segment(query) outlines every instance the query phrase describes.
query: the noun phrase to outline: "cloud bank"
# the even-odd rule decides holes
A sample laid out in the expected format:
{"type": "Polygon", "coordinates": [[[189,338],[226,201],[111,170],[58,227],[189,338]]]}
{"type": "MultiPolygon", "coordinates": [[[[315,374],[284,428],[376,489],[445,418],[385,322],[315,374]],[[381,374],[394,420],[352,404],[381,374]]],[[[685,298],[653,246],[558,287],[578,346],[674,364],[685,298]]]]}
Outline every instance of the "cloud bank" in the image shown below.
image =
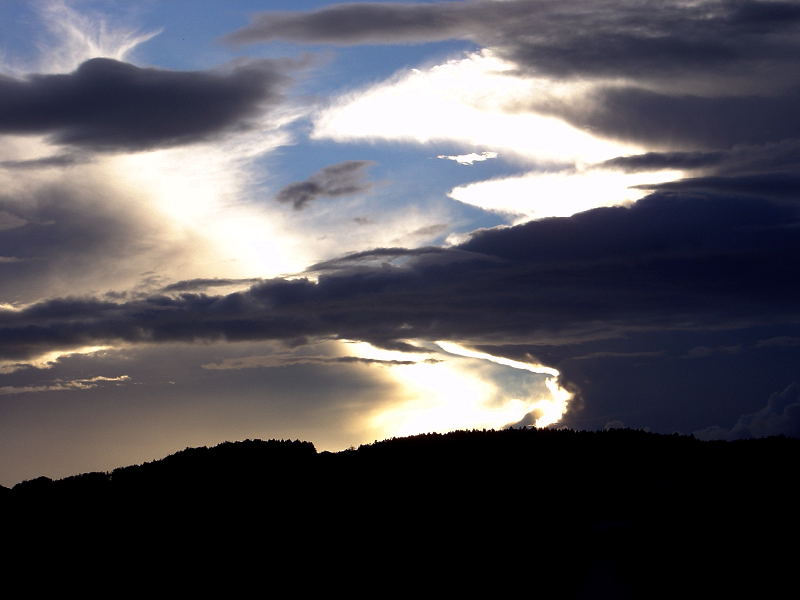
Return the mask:
{"type": "Polygon", "coordinates": [[[56,143],[95,151],[152,149],[200,141],[227,131],[243,130],[248,127],[248,121],[279,101],[288,81],[286,65],[278,61],[263,60],[247,62],[216,71],[181,72],[139,67],[109,58],[93,58],[80,65],[73,73],[60,75],[33,75],[23,79],[0,76],[0,134],[46,134],[56,143]]]}
{"type": "MultiPolygon", "coordinates": [[[[725,185],[735,183],[719,177],[711,182],[701,179],[678,190],[659,191],[629,207],[599,208],[567,218],[551,218],[510,227],[475,232],[469,240],[454,248],[381,249],[318,265],[317,279],[270,279],[239,292],[219,296],[187,293],[119,302],[94,298],[56,298],[14,310],[0,310],[0,358],[9,361],[30,361],[50,350],[102,345],[210,341],[347,339],[364,340],[380,347],[408,348],[406,340],[451,340],[484,348],[493,355],[558,367],[565,385],[581,390],[571,424],[613,413],[634,426],[638,420],[619,414],[636,410],[645,423],[657,417],[670,424],[664,413],[681,413],[679,398],[661,398],[657,389],[643,393],[655,403],[645,410],[635,398],[618,397],[613,386],[604,389],[603,374],[617,384],[646,377],[648,364],[657,364],[662,374],[674,368],[695,383],[716,379],[715,368],[753,373],[753,384],[770,385],[758,377],[791,377],[796,346],[757,345],[758,340],[797,334],[798,257],[800,253],[800,208],[794,199],[750,191],[733,193],[725,185]],[[741,352],[711,355],[690,366],[684,358],[693,347],[744,345],[741,352]]],[[[713,404],[695,405],[674,422],[697,430],[715,414],[713,404]]],[[[763,191],[782,186],[780,176],[774,181],[760,180],[763,191]]],[[[744,413],[748,405],[742,397],[730,405],[744,413]]],[[[752,403],[757,392],[738,383],[752,403]]],[[[642,390],[645,380],[632,387],[642,390]]]]}

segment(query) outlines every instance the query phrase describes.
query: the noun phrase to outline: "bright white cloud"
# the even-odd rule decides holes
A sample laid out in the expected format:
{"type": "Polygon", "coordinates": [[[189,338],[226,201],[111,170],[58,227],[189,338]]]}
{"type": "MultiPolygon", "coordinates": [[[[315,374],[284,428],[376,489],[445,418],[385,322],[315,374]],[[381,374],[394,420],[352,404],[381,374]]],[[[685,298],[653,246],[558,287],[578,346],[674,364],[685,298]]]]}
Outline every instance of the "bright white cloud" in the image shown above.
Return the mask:
{"type": "Polygon", "coordinates": [[[460,155],[438,155],[437,158],[450,160],[458,163],[462,165],[471,165],[477,162],[481,162],[498,157],[498,152],[486,151],[479,153],[472,153],[460,155]]]}
{"type": "MultiPolygon", "coordinates": [[[[672,180],[682,175],[679,171],[631,173],[590,168],[594,164],[618,156],[640,153],[644,148],[600,137],[551,116],[534,112],[534,99],[539,106],[554,102],[588,103],[596,83],[564,82],[520,75],[513,66],[484,51],[436,66],[400,73],[390,80],[344,95],[316,117],[313,137],[344,141],[368,139],[420,143],[443,142],[461,144],[466,148],[493,147],[518,160],[536,165],[536,170],[520,176],[476,182],[456,187],[449,195],[458,201],[507,216],[514,223],[552,216],[569,216],[592,208],[634,202],[647,193],[633,186],[672,180]],[[543,172],[541,165],[552,165],[543,172]]],[[[437,156],[466,164],[497,157],[498,151],[437,156]]]]}
{"type": "Polygon", "coordinates": [[[490,147],[533,161],[556,163],[590,163],[639,152],[636,147],[600,138],[572,126],[560,119],[528,111],[534,98],[579,99],[587,90],[586,84],[557,82],[541,78],[537,79],[516,75],[512,64],[501,60],[485,50],[460,60],[455,60],[423,70],[415,69],[400,73],[388,81],[343,95],[315,118],[312,137],[333,139],[338,141],[371,140],[401,141],[418,143],[443,142],[462,144],[466,147],[490,147]]]}
{"type": "Polygon", "coordinates": [[[566,411],[571,394],[559,386],[556,379],[559,372],[546,366],[519,362],[469,350],[455,343],[438,341],[431,351],[415,353],[402,352],[380,349],[363,342],[347,343],[347,351],[355,356],[385,361],[417,361],[413,364],[388,364],[379,366],[398,387],[398,391],[392,401],[376,409],[363,419],[361,427],[376,436],[385,437],[410,435],[434,431],[439,432],[477,428],[499,428],[522,421],[529,413],[535,416],[537,426],[546,426],[558,422],[566,411]],[[504,378],[493,364],[547,376],[544,380],[544,391],[540,387],[542,380],[532,377],[528,389],[522,394],[509,392],[506,388],[504,378]],[[442,354],[437,348],[444,350],[448,355],[442,354]]]}
{"type": "Polygon", "coordinates": [[[254,194],[258,199],[256,172],[253,160],[290,141],[288,134],[281,127],[295,119],[300,113],[286,114],[283,122],[265,123],[258,131],[207,144],[202,144],[110,157],[106,162],[116,175],[116,182],[130,193],[137,192],[179,235],[190,236],[199,242],[197,256],[203,263],[186,265],[182,277],[267,277],[299,271],[312,260],[303,242],[276,207],[252,201],[254,194]]]}
{"type": "Polygon", "coordinates": [[[636,201],[650,192],[633,187],[642,184],[669,181],[680,177],[682,173],[675,170],[637,173],[624,173],[614,170],[590,169],[536,173],[535,172],[515,177],[486,180],[454,188],[449,194],[453,199],[493,212],[509,215],[515,223],[546,217],[564,217],[597,207],[622,205],[636,201]]]}
{"type": "Polygon", "coordinates": [[[559,385],[558,380],[560,373],[557,369],[537,363],[529,363],[496,356],[487,353],[475,351],[455,343],[446,341],[436,341],[436,345],[451,354],[478,359],[537,374],[543,374],[548,376],[544,383],[550,393],[550,397],[541,398],[530,405],[528,412],[535,412],[537,416],[535,424],[538,427],[545,427],[556,423],[562,419],[568,408],[568,404],[574,395],[559,385]]]}
{"type": "Polygon", "coordinates": [[[160,30],[145,32],[138,31],[133,28],[110,24],[104,15],[79,12],[63,0],[50,0],[37,5],[43,24],[52,37],[39,41],[41,59],[35,67],[38,73],[59,73],[72,71],[83,62],[91,58],[100,57],[125,60],[136,47],[159,34],[160,30]]]}

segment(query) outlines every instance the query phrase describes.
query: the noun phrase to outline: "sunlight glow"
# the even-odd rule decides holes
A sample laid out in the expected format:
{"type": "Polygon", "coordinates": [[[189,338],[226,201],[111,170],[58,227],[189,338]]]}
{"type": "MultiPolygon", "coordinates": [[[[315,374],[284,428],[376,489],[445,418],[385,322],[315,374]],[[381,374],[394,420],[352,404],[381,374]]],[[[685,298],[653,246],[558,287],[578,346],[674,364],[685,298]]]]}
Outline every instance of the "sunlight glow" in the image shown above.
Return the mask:
{"type": "Polygon", "coordinates": [[[33,359],[14,361],[0,361],[0,374],[8,374],[23,369],[29,368],[46,369],[52,367],[60,358],[76,355],[88,355],[112,349],[112,346],[86,346],[68,350],[57,350],[48,352],[33,359]]]}
{"type": "Polygon", "coordinates": [[[561,375],[557,369],[536,363],[527,363],[472,350],[451,342],[437,341],[436,344],[448,353],[485,360],[517,369],[525,370],[535,373],[550,375],[544,382],[550,392],[552,398],[542,400],[537,403],[535,408],[537,415],[535,426],[544,427],[557,423],[567,411],[569,402],[572,398],[573,394],[559,385],[557,379],[561,375]]]}
{"type": "Polygon", "coordinates": [[[287,142],[287,135],[280,132],[269,135],[259,132],[252,135],[241,136],[213,144],[197,144],[185,147],[122,155],[109,159],[113,170],[131,193],[136,193],[153,204],[153,210],[161,213],[176,229],[176,235],[192,235],[204,241],[209,262],[205,267],[198,265],[199,270],[215,276],[267,277],[300,271],[313,260],[304,249],[299,239],[283,221],[276,210],[269,211],[264,206],[244,200],[252,189],[250,160],[287,142]]]}
{"type": "Polygon", "coordinates": [[[367,416],[365,426],[381,437],[402,436],[435,431],[440,432],[477,428],[501,428],[521,421],[531,413],[536,416],[536,426],[552,425],[563,416],[572,395],[557,384],[558,371],[543,365],[521,362],[472,351],[452,342],[438,341],[433,345],[450,354],[446,357],[435,348],[429,351],[411,353],[379,349],[365,342],[347,342],[348,353],[359,357],[387,361],[418,361],[413,364],[387,364],[383,367],[388,375],[401,387],[401,398],[367,416]],[[537,394],[524,398],[512,398],[504,391],[502,377],[497,378],[496,367],[490,367],[486,362],[548,376],[544,383],[549,394],[543,396],[537,394]]]}
{"type": "Polygon", "coordinates": [[[517,177],[487,180],[456,187],[448,194],[455,200],[490,211],[515,216],[514,224],[549,217],[567,217],[593,208],[628,204],[636,201],[652,192],[634,186],[645,184],[652,184],[675,180],[684,176],[684,172],[676,170],[630,173],[601,169],[576,170],[538,173],[532,173],[517,177]]]}
{"type": "Polygon", "coordinates": [[[384,140],[426,143],[441,141],[461,143],[469,147],[487,147],[531,160],[558,163],[590,163],[639,152],[636,146],[600,138],[573,126],[558,118],[534,112],[531,98],[576,98],[586,90],[587,84],[518,76],[512,65],[483,50],[460,60],[454,60],[422,70],[416,69],[403,72],[382,83],[344,95],[319,114],[315,122],[312,138],[332,138],[337,141],[368,140],[384,140]]]}

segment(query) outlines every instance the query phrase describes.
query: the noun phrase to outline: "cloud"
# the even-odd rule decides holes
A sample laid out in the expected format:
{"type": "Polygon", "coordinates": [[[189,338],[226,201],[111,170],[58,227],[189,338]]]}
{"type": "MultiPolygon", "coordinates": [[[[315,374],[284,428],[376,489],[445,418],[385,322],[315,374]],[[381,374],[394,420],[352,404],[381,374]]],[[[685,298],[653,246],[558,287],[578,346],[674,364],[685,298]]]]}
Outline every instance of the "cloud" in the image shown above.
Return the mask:
{"type": "Polygon", "coordinates": [[[720,94],[710,95],[653,91],[632,86],[600,87],[591,91],[581,103],[575,104],[531,101],[532,109],[561,117],[578,127],[589,129],[600,135],[641,144],[652,144],[666,148],[728,149],[738,145],[751,145],[773,143],[800,137],[800,118],[794,109],[800,101],[800,80],[796,80],[791,88],[772,95],[764,93],[735,94],[735,88],[723,89],[720,94]]]}
{"type": "Polygon", "coordinates": [[[234,43],[253,43],[280,40],[309,43],[350,44],[391,44],[463,39],[493,48],[525,70],[558,77],[593,78],[638,78],[680,86],[706,77],[706,81],[724,79],[745,82],[741,72],[768,65],[774,70],[765,77],[776,78],[775,71],[790,75],[794,70],[794,58],[800,44],[795,34],[800,26],[800,11],[793,2],[662,2],[656,6],[631,0],[587,0],[572,2],[521,0],[496,1],[480,0],[465,2],[339,4],[308,12],[266,12],[256,15],[250,24],[227,37],[234,43]]]}
{"type": "Polygon", "coordinates": [[[421,236],[425,237],[430,236],[437,235],[442,233],[448,229],[448,224],[434,224],[425,226],[415,230],[408,234],[408,236],[421,236]]]}
{"type": "Polygon", "coordinates": [[[18,228],[29,222],[24,219],[7,211],[0,210],[0,231],[18,228]]]}
{"type": "MultiPolygon", "coordinates": [[[[781,197],[733,194],[714,188],[659,191],[628,207],[599,208],[566,218],[551,218],[515,226],[478,231],[460,245],[448,248],[377,248],[314,266],[313,277],[273,278],[229,294],[176,293],[120,299],[87,296],[47,300],[0,312],[0,357],[11,364],[29,362],[49,352],[91,346],[140,344],[155,346],[177,342],[239,342],[263,340],[361,340],[380,347],[408,350],[415,340],[451,340],[489,354],[558,368],[563,386],[578,395],[563,423],[577,427],[598,426],[617,418],[634,427],[644,426],[691,431],[720,420],[720,414],[738,415],[753,412],[753,388],[775,380],[796,378],[797,346],[782,344],[758,348],[756,342],[782,336],[798,338],[797,313],[800,206],[781,197]],[[715,352],[686,361],[693,347],[724,348],[741,346],[737,353],[715,352]],[[705,401],[710,383],[727,387],[714,391],[719,403],[705,401]]],[[[771,182],[760,180],[768,192],[771,182]]]]}
{"type": "Polygon", "coordinates": [[[451,160],[463,165],[471,165],[477,162],[481,162],[498,157],[498,152],[485,151],[480,153],[472,153],[461,155],[438,155],[437,158],[451,160]]]}
{"type": "Polygon", "coordinates": [[[281,189],[276,195],[276,200],[282,203],[290,203],[297,210],[304,209],[313,201],[321,197],[332,197],[347,196],[371,190],[372,184],[364,180],[366,167],[374,163],[370,161],[347,161],[324,167],[305,181],[293,183],[281,189]]]}
{"type": "Polygon", "coordinates": [[[640,186],[644,189],[668,191],[687,190],[768,197],[783,198],[790,200],[795,199],[800,191],[800,174],[793,172],[774,171],[770,173],[749,174],[738,176],[712,176],[692,178],[640,186]]]}
{"type": "Polygon", "coordinates": [[[240,278],[236,279],[216,278],[202,278],[196,279],[179,281],[165,286],[160,290],[163,292],[183,292],[203,290],[214,287],[222,287],[250,285],[259,282],[261,279],[253,278],[240,278]]]}
{"type": "Polygon", "coordinates": [[[225,132],[246,130],[250,121],[279,102],[288,80],[286,62],[266,60],[244,62],[213,71],[183,72],[141,67],[107,58],[96,58],[84,62],[73,73],[58,75],[34,75],[21,79],[0,76],[0,133],[49,135],[55,143],[96,151],[151,149],[201,141],[225,132]]]}
{"type": "Polygon", "coordinates": [[[770,338],[759,340],[755,346],[765,348],[775,346],[800,346],[800,338],[788,336],[778,336],[770,338]]]}
{"type": "Polygon", "coordinates": [[[286,40],[300,42],[318,42],[340,44],[423,42],[457,37],[463,30],[461,12],[458,7],[437,5],[360,3],[335,5],[307,13],[280,11],[258,14],[253,17],[251,24],[225,37],[230,43],[241,44],[286,40]]]}
{"type": "Polygon", "coordinates": [[[86,60],[99,57],[108,58],[120,61],[126,60],[139,46],[161,33],[160,29],[144,32],[132,27],[120,23],[118,17],[114,18],[100,12],[93,11],[82,2],[81,11],[75,10],[74,3],[69,0],[49,0],[31,4],[42,26],[35,42],[39,51],[38,60],[33,64],[27,64],[22,67],[6,65],[13,72],[61,73],[73,70],[86,60]]]}
{"type": "Polygon", "coordinates": [[[407,360],[386,360],[367,358],[355,356],[336,356],[298,355],[268,355],[264,356],[250,356],[225,359],[216,363],[209,363],[202,365],[202,369],[215,370],[236,370],[258,368],[272,368],[304,364],[354,364],[394,366],[401,365],[411,365],[423,362],[431,364],[439,361],[435,359],[427,359],[423,361],[407,360]]]}
{"type": "Polygon", "coordinates": [[[793,437],[800,437],[800,385],[793,383],[782,391],[772,394],[769,398],[766,405],[758,411],[741,416],[731,429],[727,429],[717,426],[706,428],[695,432],[696,437],[707,440],[714,439],[737,440],[782,435],[793,437]]]}
{"type": "Polygon", "coordinates": [[[118,384],[130,380],[130,376],[125,375],[115,377],[99,376],[88,378],[83,378],[67,380],[57,380],[49,384],[43,385],[11,386],[0,386],[0,395],[13,395],[29,393],[34,393],[58,391],[83,390],[93,389],[107,383],[112,382],[118,384]]]}
{"type": "MultiPolygon", "coordinates": [[[[0,227],[0,255],[17,257],[20,261],[0,265],[0,279],[6,301],[31,302],[44,297],[134,286],[154,263],[162,263],[162,274],[169,275],[176,267],[170,262],[183,256],[188,260],[193,252],[197,258],[208,254],[199,237],[165,220],[144,188],[134,191],[125,188],[106,164],[80,166],[76,173],[56,172],[46,177],[30,177],[17,180],[10,178],[4,194],[0,194],[0,211],[9,216],[7,229],[0,227]]],[[[184,261],[183,271],[195,269],[184,261]]]]}
{"type": "Polygon", "coordinates": [[[480,91],[479,114],[467,115],[452,99],[468,76],[466,65],[460,65],[460,77],[452,77],[453,64],[438,66],[359,93],[322,114],[316,125],[315,135],[344,139],[373,136],[424,142],[435,139],[465,140],[530,156],[537,155],[535,140],[548,140],[539,146],[537,159],[606,161],[613,141],[641,146],[640,151],[694,152],[779,142],[800,136],[797,112],[799,81],[796,65],[800,44],[800,12],[793,2],[665,2],[655,6],[630,0],[560,2],[524,0],[495,1],[479,0],[473,2],[417,4],[344,4],[308,12],[260,14],[251,26],[233,35],[243,41],[290,39],[297,41],[351,44],[421,41],[451,38],[471,39],[487,49],[482,53],[505,67],[494,67],[494,79],[484,72],[479,86],[474,72],[468,86],[480,91]],[[502,90],[503,104],[494,111],[516,116],[511,127],[529,141],[504,144],[502,122],[494,123],[492,135],[476,133],[477,124],[486,119],[492,102],[492,90],[502,90]],[[449,110],[439,110],[435,82],[442,78],[448,79],[449,110]],[[570,123],[584,139],[562,122],[557,130],[542,120],[547,116],[570,123]],[[459,120],[463,127],[447,126],[448,114],[459,120]],[[396,103],[389,103],[389,86],[396,103]],[[425,22],[439,24],[427,30],[425,22]]]}
{"type": "Polygon", "coordinates": [[[508,215],[518,222],[556,216],[568,216],[597,207],[629,204],[647,195],[647,191],[642,185],[645,181],[656,182],[668,181],[679,176],[680,171],[644,171],[631,174],[603,168],[585,168],[547,171],[535,171],[518,176],[485,180],[455,187],[450,191],[449,196],[458,201],[490,211],[508,215]]]}
{"type": "Polygon", "coordinates": [[[787,225],[798,222],[798,207],[759,199],[711,195],[655,194],[630,207],[597,209],[566,218],[545,219],[520,226],[475,232],[470,240],[453,249],[383,250],[355,255],[334,269],[320,274],[316,283],[305,279],[271,279],[243,291],[222,296],[183,294],[176,297],[158,296],[120,304],[93,299],[50,300],[0,315],[1,336],[0,355],[9,358],[32,355],[50,348],[92,343],[216,339],[284,339],[305,336],[333,336],[389,342],[406,339],[534,340],[551,336],[616,336],[627,330],[729,326],[765,322],[796,315],[796,256],[800,256],[798,229],[787,225]],[[407,257],[403,262],[368,265],[372,256],[407,257]]]}
{"type": "Polygon", "coordinates": [[[347,142],[359,140],[383,140],[422,144],[445,141],[477,149],[489,147],[505,156],[545,165],[561,165],[579,162],[590,163],[643,151],[638,145],[606,139],[570,124],[556,111],[585,95],[586,84],[523,76],[516,73],[514,64],[499,58],[490,51],[481,51],[428,68],[401,71],[385,81],[340,95],[315,116],[312,137],[347,142]],[[552,104],[540,109],[533,106],[533,100],[545,98],[552,104]]]}
{"type": "Polygon", "coordinates": [[[686,170],[706,168],[720,164],[726,155],[721,152],[649,152],[644,154],[617,157],[606,161],[597,166],[607,168],[616,168],[626,172],[649,171],[664,169],[675,169],[686,170]]]}
{"type": "Polygon", "coordinates": [[[24,160],[6,160],[0,161],[0,168],[11,169],[37,169],[55,167],[65,167],[80,164],[87,162],[92,159],[84,155],[78,154],[60,154],[40,158],[24,160]]]}

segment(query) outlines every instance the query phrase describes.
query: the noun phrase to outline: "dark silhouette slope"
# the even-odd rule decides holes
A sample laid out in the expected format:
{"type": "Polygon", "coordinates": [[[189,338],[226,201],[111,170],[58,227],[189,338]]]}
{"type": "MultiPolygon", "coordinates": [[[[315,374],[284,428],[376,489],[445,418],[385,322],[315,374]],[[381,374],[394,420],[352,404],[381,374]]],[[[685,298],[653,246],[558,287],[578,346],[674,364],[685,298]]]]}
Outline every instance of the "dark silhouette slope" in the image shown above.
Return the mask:
{"type": "Polygon", "coordinates": [[[297,592],[385,595],[399,592],[440,594],[539,591],[547,597],[646,598],[712,594],[749,589],[763,597],[790,578],[794,561],[780,546],[798,539],[797,498],[793,483],[800,441],[780,438],[734,442],[701,442],[691,437],[658,435],[628,430],[597,432],[526,429],[429,434],[384,441],[337,453],[317,453],[310,442],[253,440],[185,450],[154,462],[54,481],[44,478],[23,482],[0,494],[6,525],[6,546],[69,573],[87,562],[111,579],[142,565],[171,565],[166,579],[171,585],[229,592],[263,586],[273,590],[294,586],[297,592]]]}

